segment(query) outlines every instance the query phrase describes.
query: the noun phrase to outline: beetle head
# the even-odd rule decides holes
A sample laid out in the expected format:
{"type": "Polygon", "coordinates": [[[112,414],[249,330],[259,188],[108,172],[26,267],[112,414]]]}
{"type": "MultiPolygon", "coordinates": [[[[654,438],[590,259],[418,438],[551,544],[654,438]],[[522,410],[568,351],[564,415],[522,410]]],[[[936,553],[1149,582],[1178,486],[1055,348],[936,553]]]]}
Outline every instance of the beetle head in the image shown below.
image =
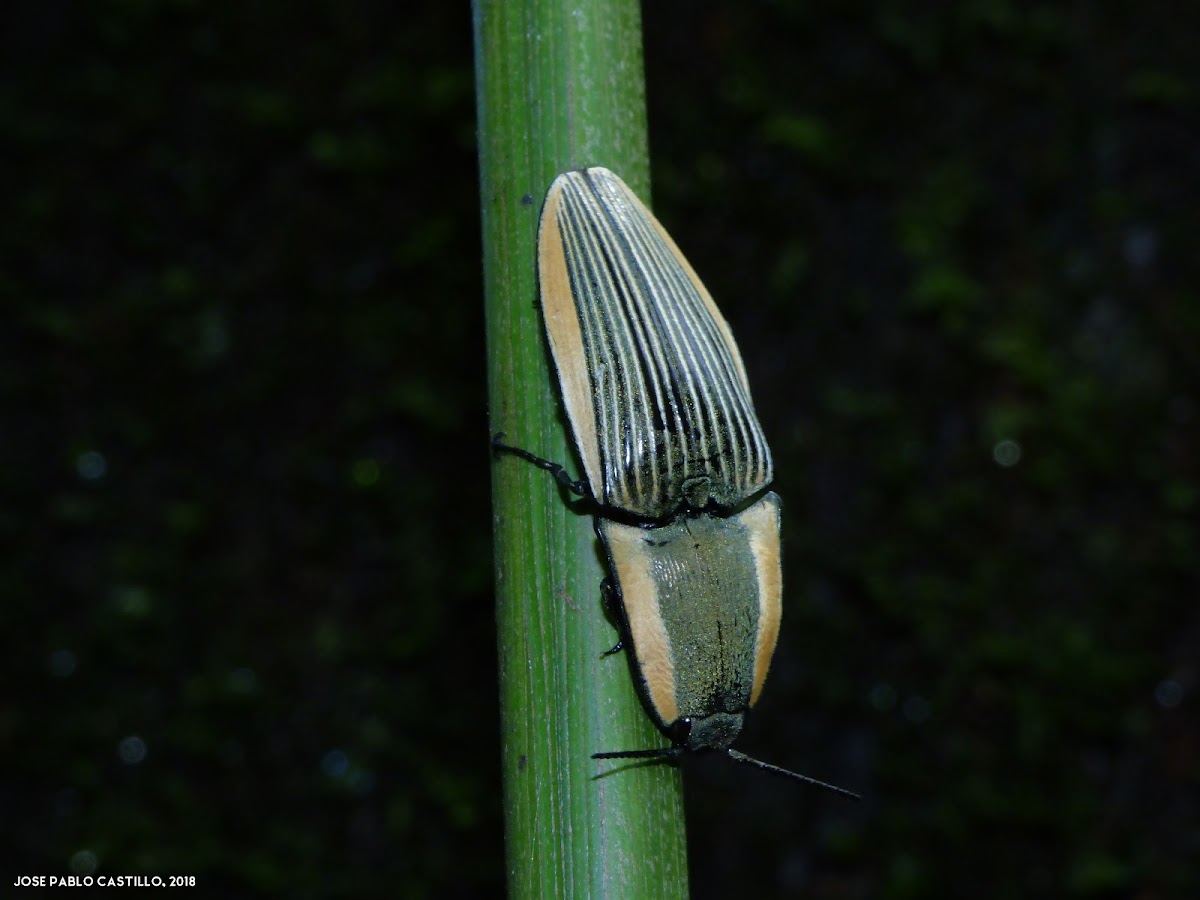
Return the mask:
{"type": "Polygon", "coordinates": [[[689,751],[712,750],[725,750],[730,747],[742,729],[744,722],[744,713],[716,712],[702,717],[683,717],[677,720],[668,727],[667,732],[673,743],[689,751]]]}

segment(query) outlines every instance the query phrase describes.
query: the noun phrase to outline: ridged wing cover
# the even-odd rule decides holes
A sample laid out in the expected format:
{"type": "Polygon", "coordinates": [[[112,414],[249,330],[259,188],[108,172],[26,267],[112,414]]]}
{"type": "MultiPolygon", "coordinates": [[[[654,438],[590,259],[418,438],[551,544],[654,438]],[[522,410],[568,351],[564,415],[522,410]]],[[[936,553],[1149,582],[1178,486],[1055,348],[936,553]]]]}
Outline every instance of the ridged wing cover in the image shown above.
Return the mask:
{"type": "Polygon", "coordinates": [[[753,407],[744,366],[728,326],[704,286],[657,220],[617,176],[602,167],[560,174],[547,193],[539,229],[539,274],[544,318],[568,414],[592,493],[600,504],[652,519],[667,517],[684,507],[701,508],[711,501],[728,509],[760,491],[773,480],[772,459],[753,407]]]}

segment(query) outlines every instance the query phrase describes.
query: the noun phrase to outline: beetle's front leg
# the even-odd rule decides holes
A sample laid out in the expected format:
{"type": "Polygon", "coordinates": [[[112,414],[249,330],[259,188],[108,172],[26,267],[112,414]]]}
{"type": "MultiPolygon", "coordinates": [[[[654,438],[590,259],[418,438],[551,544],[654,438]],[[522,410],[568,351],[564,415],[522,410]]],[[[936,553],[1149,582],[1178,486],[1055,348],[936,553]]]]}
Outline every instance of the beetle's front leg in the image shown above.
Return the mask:
{"type": "Polygon", "coordinates": [[[524,449],[503,443],[500,439],[505,436],[503,432],[498,432],[492,436],[491,444],[494,454],[507,453],[517,456],[552,474],[556,481],[566,489],[577,495],[592,500],[592,494],[586,479],[575,480],[571,478],[563,465],[544,459],[524,449]]]}

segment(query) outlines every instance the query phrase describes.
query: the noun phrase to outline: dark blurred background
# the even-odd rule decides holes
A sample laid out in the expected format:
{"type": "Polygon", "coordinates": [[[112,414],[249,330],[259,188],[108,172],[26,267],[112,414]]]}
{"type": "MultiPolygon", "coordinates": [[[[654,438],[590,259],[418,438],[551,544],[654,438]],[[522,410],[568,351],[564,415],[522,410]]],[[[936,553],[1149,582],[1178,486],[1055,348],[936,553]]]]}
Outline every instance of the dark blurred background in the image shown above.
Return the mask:
{"type": "MultiPolygon", "coordinates": [[[[5,674],[0,727],[3,874],[191,874],[228,895],[466,897],[502,891],[503,875],[471,33],[467,4],[46,2],[0,11],[0,300],[0,539],[5,674]]],[[[805,2],[647,4],[645,26],[655,206],[732,321],[775,454],[786,514],[787,615],[770,685],[739,746],[747,752],[865,792],[860,806],[729,765],[691,764],[687,778],[695,897],[1200,897],[1200,631],[1196,206],[1199,200],[1197,18],[1189,5],[969,2],[918,13],[909,4],[805,2]]]]}

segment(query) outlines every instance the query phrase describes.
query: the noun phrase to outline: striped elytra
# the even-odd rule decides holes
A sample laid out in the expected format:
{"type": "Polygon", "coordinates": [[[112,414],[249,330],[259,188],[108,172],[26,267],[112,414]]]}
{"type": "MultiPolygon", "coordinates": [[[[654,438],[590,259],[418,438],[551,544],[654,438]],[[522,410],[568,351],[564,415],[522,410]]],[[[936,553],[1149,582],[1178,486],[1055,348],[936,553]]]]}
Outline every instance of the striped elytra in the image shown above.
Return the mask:
{"type": "Polygon", "coordinates": [[[771,456],[753,407],[744,366],[728,325],[698,277],[653,215],[616,175],[600,167],[560,174],[549,190],[542,213],[539,237],[539,273],[545,325],[563,389],[564,401],[592,492],[599,504],[650,519],[663,519],[683,507],[698,509],[711,503],[728,510],[766,488],[773,476],[771,456]]]}

